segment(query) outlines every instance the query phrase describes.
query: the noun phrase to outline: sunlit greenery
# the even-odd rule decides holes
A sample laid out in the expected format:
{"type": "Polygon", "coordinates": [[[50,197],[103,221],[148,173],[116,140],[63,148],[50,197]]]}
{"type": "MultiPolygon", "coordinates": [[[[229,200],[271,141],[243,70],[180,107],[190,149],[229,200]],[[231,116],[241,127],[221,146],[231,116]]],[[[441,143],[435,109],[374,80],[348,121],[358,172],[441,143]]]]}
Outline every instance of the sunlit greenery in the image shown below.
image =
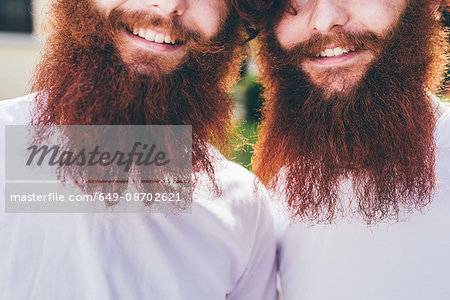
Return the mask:
{"type": "Polygon", "coordinates": [[[231,155],[232,160],[240,164],[249,169],[251,169],[251,158],[253,154],[253,146],[257,140],[257,123],[252,121],[243,121],[236,124],[237,137],[233,138],[232,145],[235,149],[231,155]]]}

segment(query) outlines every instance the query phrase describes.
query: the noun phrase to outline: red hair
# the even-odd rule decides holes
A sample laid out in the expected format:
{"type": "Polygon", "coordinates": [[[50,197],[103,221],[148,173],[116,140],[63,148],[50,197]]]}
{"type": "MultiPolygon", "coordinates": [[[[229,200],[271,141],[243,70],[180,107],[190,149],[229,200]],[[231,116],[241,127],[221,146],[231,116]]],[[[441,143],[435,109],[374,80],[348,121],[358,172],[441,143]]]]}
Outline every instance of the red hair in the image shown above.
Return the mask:
{"type": "Polygon", "coordinates": [[[243,21],[250,36],[249,39],[251,39],[255,37],[261,29],[265,28],[267,25],[272,23],[279,12],[279,8],[283,3],[283,1],[267,0],[230,0],[233,6],[243,21]]]}

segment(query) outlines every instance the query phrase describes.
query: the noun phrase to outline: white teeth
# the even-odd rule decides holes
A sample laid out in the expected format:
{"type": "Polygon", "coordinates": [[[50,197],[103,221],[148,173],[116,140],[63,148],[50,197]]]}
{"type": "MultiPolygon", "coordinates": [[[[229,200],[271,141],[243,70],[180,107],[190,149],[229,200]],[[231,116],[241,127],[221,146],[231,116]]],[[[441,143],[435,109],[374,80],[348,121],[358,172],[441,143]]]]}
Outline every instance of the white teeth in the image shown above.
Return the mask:
{"type": "Polygon", "coordinates": [[[344,53],[342,48],[337,47],[337,48],[334,49],[333,52],[334,50],[334,55],[337,56],[339,56],[343,54],[344,53]]]}
{"type": "Polygon", "coordinates": [[[162,44],[163,43],[170,44],[174,45],[176,43],[175,39],[172,39],[170,35],[166,35],[162,33],[157,33],[152,30],[148,29],[148,30],[141,28],[133,28],[132,32],[135,35],[145,39],[149,41],[162,44]]]}
{"type": "Polygon", "coordinates": [[[164,36],[165,38],[164,34],[160,33],[156,35],[155,38],[155,43],[163,43],[164,41],[164,36]]]}
{"type": "Polygon", "coordinates": [[[145,38],[145,33],[146,33],[144,29],[140,28],[142,29],[139,29],[138,35],[143,38],[145,38]]]}
{"type": "Polygon", "coordinates": [[[347,53],[353,50],[344,49],[339,47],[337,47],[333,49],[326,49],[320,53],[320,56],[323,57],[333,57],[342,55],[347,53]]]}
{"type": "Polygon", "coordinates": [[[153,42],[155,39],[155,32],[154,32],[151,30],[147,30],[146,35],[145,33],[145,38],[146,40],[151,41],[153,42]]]}
{"type": "Polygon", "coordinates": [[[331,49],[327,49],[325,50],[326,56],[330,57],[333,56],[334,56],[334,51],[331,49]]]}

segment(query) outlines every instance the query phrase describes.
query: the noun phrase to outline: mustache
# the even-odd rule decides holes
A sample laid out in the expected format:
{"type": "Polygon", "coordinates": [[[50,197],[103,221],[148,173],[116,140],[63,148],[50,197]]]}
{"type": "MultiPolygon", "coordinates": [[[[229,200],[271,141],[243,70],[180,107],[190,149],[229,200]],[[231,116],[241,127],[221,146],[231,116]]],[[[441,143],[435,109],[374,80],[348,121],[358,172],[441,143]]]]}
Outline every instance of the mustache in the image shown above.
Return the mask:
{"type": "Polygon", "coordinates": [[[199,39],[199,34],[196,32],[187,28],[179,22],[178,18],[163,18],[155,14],[146,12],[125,10],[126,9],[114,9],[108,17],[114,29],[120,29],[124,28],[131,32],[132,32],[134,28],[146,28],[157,27],[162,29],[173,38],[177,40],[184,41],[195,39],[199,39]]]}
{"type": "Polygon", "coordinates": [[[344,32],[339,33],[329,34],[326,35],[318,33],[311,36],[307,41],[296,44],[293,48],[285,51],[284,58],[285,56],[284,64],[289,64],[296,63],[296,59],[301,61],[306,58],[316,57],[328,47],[331,45],[353,51],[358,51],[369,50],[374,52],[378,52],[382,50],[386,44],[390,33],[383,37],[371,32],[352,33],[344,32]]]}
{"type": "MultiPolygon", "coordinates": [[[[223,41],[218,38],[221,34],[218,34],[216,38],[210,39],[204,38],[200,32],[195,29],[188,28],[180,22],[178,18],[162,18],[161,16],[147,12],[126,10],[127,9],[113,9],[108,17],[109,23],[113,30],[119,30],[124,29],[132,33],[134,28],[139,28],[148,29],[157,27],[157,28],[161,29],[179,44],[188,44],[189,48],[193,51],[204,54],[212,54],[219,53],[224,50],[223,41]]],[[[225,29],[222,27],[219,33],[220,33],[225,29]]]]}

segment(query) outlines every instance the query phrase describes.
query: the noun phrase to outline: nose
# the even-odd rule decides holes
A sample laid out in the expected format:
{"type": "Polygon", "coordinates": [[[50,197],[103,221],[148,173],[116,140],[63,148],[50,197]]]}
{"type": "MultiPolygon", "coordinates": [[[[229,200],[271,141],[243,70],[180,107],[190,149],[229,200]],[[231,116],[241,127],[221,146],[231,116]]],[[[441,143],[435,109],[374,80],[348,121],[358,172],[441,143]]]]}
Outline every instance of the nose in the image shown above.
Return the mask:
{"type": "Polygon", "coordinates": [[[159,14],[166,17],[169,16],[173,17],[174,16],[180,16],[184,14],[186,10],[187,7],[186,0],[151,0],[151,5],[156,9],[159,14]]]}
{"type": "Polygon", "coordinates": [[[341,27],[345,25],[349,20],[349,13],[346,8],[342,3],[342,1],[336,0],[315,0],[316,4],[311,17],[311,21],[313,29],[323,34],[329,33],[331,31],[341,27]]]}

